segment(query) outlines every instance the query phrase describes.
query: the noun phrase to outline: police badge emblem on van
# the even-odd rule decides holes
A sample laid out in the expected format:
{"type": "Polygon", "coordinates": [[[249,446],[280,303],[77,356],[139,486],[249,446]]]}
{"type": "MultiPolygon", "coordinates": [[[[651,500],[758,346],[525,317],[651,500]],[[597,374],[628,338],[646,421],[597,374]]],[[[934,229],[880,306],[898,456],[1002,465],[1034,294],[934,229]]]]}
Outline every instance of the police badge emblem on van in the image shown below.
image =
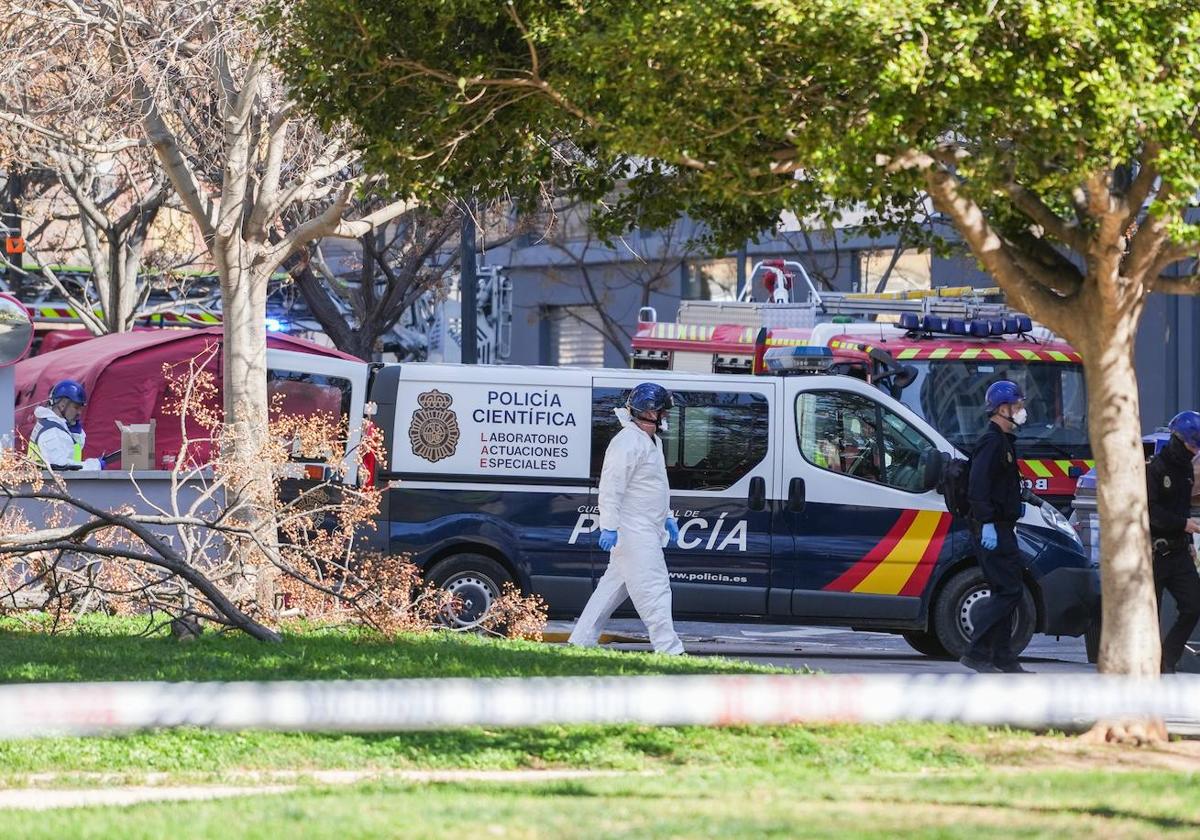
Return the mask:
{"type": "Polygon", "coordinates": [[[435,389],[418,395],[418,403],[422,407],[414,411],[409,430],[409,437],[414,454],[432,463],[450,457],[455,453],[460,437],[460,431],[455,412],[449,409],[453,401],[452,396],[435,389]]]}

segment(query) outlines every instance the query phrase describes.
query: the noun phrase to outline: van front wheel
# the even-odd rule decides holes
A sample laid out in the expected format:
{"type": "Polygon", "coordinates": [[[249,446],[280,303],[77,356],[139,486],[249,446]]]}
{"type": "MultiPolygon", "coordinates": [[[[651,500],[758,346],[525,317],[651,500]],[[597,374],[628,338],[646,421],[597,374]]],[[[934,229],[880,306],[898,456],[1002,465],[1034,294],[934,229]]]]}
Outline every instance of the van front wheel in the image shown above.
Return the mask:
{"type": "Polygon", "coordinates": [[[949,654],[938,638],[934,633],[923,631],[911,631],[903,633],[903,639],[916,651],[930,658],[944,660],[950,658],[949,654]]]}
{"type": "MultiPolygon", "coordinates": [[[[990,596],[990,586],[976,566],[955,574],[942,589],[934,606],[933,625],[936,636],[948,653],[954,658],[961,658],[968,650],[978,609],[990,596]]],[[[1022,597],[1013,621],[1012,632],[1012,648],[1018,656],[1031,641],[1035,626],[1036,610],[1032,595],[1027,586],[1022,585],[1022,597]]]]}
{"type": "Polygon", "coordinates": [[[493,604],[500,596],[506,584],[511,584],[514,580],[507,570],[494,560],[479,554],[458,554],[440,562],[433,568],[429,580],[436,586],[454,595],[454,602],[444,613],[444,620],[448,626],[457,629],[470,629],[478,626],[493,604]]]}

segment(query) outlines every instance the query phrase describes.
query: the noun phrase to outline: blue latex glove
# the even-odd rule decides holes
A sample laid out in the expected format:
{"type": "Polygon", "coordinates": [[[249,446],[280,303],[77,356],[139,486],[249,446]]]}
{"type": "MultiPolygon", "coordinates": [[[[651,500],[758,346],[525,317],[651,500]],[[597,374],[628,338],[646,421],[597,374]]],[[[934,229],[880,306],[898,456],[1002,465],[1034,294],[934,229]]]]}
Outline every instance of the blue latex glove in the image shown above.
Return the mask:
{"type": "Polygon", "coordinates": [[[669,536],[668,545],[676,544],[679,537],[679,528],[677,520],[673,517],[669,517],[665,521],[664,526],[669,536]]]}
{"type": "Polygon", "coordinates": [[[103,470],[107,467],[107,462],[105,458],[102,457],[98,459],[100,465],[100,469],[103,470]]]}
{"type": "Polygon", "coordinates": [[[610,551],[616,546],[618,539],[618,532],[615,530],[601,530],[599,541],[599,545],[602,550],[610,551]]]}
{"type": "Polygon", "coordinates": [[[1027,509],[1027,504],[1022,501],[1020,511],[1020,518],[1023,518],[1025,516],[1027,509]]]}
{"type": "Polygon", "coordinates": [[[988,550],[995,550],[998,545],[998,538],[995,526],[992,522],[982,525],[981,542],[984,548],[988,550]]]}

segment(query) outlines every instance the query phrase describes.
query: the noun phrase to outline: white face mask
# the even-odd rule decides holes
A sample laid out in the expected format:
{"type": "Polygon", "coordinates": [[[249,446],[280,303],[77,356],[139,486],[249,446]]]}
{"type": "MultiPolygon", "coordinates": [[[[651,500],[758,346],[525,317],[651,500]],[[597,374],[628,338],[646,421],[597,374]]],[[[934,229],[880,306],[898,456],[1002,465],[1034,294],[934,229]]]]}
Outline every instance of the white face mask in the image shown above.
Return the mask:
{"type": "Polygon", "coordinates": [[[1011,416],[1011,421],[1017,426],[1023,426],[1027,420],[1027,410],[1023,407],[1011,416]]]}

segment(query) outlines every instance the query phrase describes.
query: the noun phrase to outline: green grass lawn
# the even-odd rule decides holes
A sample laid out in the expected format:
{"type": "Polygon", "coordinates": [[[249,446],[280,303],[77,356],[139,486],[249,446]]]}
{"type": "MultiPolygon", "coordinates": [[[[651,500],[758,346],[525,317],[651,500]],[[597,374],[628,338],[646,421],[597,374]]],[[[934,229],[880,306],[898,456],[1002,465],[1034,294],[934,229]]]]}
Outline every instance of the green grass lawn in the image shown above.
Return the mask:
{"type": "MultiPolygon", "coordinates": [[[[0,811],[0,837],[261,837],[635,837],[1190,837],[1200,835],[1200,768],[1186,751],[1164,764],[1162,752],[1083,746],[1061,736],[943,725],[842,726],[738,728],[587,726],[510,730],[474,728],[444,732],[361,735],[244,732],[214,733],[192,729],[149,732],[119,738],[69,738],[0,742],[0,787],[79,787],[144,783],[153,772],[156,784],[248,784],[244,771],[360,770],[375,777],[349,786],[290,778],[294,790],[219,801],[31,811],[0,811]],[[388,776],[394,771],[430,768],[480,769],[573,768],[614,771],[616,775],[537,783],[462,781],[424,784],[388,776]]],[[[598,651],[438,634],[387,640],[345,631],[295,632],[275,647],[228,635],[181,644],[161,636],[138,638],[129,621],[101,620],[56,638],[0,626],[0,681],[310,679],[395,677],[748,672],[766,670],[737,662],[598,651]]]]}

